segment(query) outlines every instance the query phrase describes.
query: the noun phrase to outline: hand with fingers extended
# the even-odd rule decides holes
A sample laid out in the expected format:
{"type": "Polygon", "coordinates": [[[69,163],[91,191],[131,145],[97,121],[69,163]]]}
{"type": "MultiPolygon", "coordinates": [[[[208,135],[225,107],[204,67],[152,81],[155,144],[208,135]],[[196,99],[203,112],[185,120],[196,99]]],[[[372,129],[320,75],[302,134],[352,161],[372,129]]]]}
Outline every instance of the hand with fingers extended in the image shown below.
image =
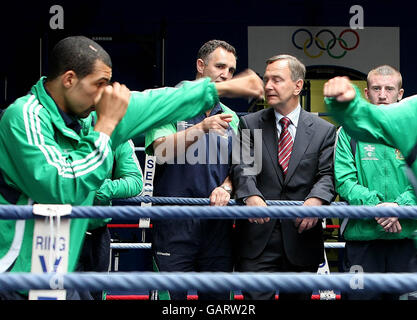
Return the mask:
{"type": "Polygon", "coordinates": [[[230,80],[215,83],[216,88],[218,92],[219,96],[230,97],[228,98],[243,97],[254,97],[258,99],[264,99],[264,89],[262,80],[253,70],[248,69],[235,76],[230,80]]]}
{"type": "MultiPolygon", "coordinates": [[[[267,205],[266,203],[261,197],[257,196],[251,196],[246,199],[245,204],[248,206],[261,206],[266,207],[267,205]]],[[[270,221],[270,218],[268,217],[264,218],[248,218],[249,222],[258,224],[262,224],[270,221]]]]}
{"type": "Polygon", "coordinates": [[[336,77],[331,79],[324,84],[323,91],[324,96],[329,98],[333,97],[340,102],[348,102],[354,99],[356,95],[356,92],[350,81],[348,77],[336,77]]]}
{"type": "MultiPolygon", "coordinates": [[[[318,220],[318,218],[310,218],[306,217],[308,218],[297,218],[294,220],[294,224],[296,228],[297,228],[299,233],[301,233],[312,228],[317,224],[318,220]]],[[[323,204],[323,202],[321,199],[312,197],[313,198],[309,198],[304,201],[303,206],[319,206],[323,204]]]]}
{"type": "Polygon", "coordinates": [[[117,125],[125,114],[127,109],[130,97],[130,90],[124,85],[123,85],[116,82],[111,85],[106,86],[101,93],[97,98],[95,102],[97,117],[97,122],[94,129],[95,131],[99,131],[105,133],[110,136],[117,125]]]}

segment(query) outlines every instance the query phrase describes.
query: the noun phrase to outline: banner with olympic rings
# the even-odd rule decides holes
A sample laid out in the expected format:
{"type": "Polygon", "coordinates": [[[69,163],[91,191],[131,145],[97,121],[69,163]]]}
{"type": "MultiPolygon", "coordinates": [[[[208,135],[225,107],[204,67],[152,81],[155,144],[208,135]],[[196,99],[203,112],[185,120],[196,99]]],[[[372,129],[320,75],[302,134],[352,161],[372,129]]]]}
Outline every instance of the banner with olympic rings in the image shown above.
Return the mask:
{"type": "Polygon", "coordinates": [[[400,69],[400,32],[399,27],[367,27],[355,30],[348,27],[316,27],[294,26],[249,26],[248,31],[248,66],[260,74],[264,73],[266,59],[278,54],[289,54],[297,57],[307,66],[340,66],[356,70],[366,74],[373,67],[384,64],[388,64],[400,69]]]}

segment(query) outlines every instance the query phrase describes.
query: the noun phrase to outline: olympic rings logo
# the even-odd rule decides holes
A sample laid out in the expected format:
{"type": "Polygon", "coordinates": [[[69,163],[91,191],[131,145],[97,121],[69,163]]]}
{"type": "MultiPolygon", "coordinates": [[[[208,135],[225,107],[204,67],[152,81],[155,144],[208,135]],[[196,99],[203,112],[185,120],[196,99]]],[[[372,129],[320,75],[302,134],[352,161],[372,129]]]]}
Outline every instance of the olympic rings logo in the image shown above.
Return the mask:
{"type": "Polygon", "coordinates": [[[340,59],[344,57],[348,51],[351,51],[355,49],[359,46],[360,39],[358,34],[355,30],[351,29],[346,29],[341,32],[338,37],[329,29],[323,29],[316,33],[314,37],[310,31],[304,28],[300,28],[293,33],[292,38],[292,42],[295,47],[300,50],[303,50],[306,55],[311,58],[319,58],[325,51],[332,58],[336,59],[340,59]],[[348,33],[352,33],[356,40],[352,45],[348,45],[347,41],[343,39],[343,36],[348,33]],[[336,55],[332,50],[337,43],[344,50],[340,55],[336,55]],[[308,49],[312,46],[313,42],[318,49],[320,49],[320,52],[316,54],[312,54],[308,49]],[[326,33],[330,35],[330,39],[326,43],[319,37],[326,33]],[[305,34],[306,36],[305,40],[300,42],[300,35],[297,40],[298,44],[296,41],[296,36],[299,34],[305,34]]]}

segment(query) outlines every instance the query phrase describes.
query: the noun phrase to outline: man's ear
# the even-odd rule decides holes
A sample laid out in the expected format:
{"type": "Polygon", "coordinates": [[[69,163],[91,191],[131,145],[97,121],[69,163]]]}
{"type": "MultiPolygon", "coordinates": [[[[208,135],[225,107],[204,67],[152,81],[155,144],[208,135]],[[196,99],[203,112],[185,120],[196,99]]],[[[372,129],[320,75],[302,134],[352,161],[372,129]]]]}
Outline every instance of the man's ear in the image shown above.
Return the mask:
{"type": "Polygon", "coordinates": [[[197,71],[199,74],[203,74],[204,70],[206,65],[203,59],[197,59],[196,63],[196,67],[197,71]]]}
{"type": "Polygon", "coordinates": [[[298,79],[295,83],[296,86],[294,92],[295,95],[299,95],[301,92],[303,88],[304,81],[302,79],[298,79]]]}
{"type": "Polygon", "coordinates": [[[404,89],[402,88],[399,90],[398,97],[397,101],[400,101],[402,98],[404,93],[404,89]]]}
{"type": "Polygon", "coordinates": [[[74,71],[70,70],[69,70],[62,74],[61,77],[61,81],[63,86],[68,89],[75,85],[75,83],[79,80],[74,71]]]}
{"type": "Polygon", "coordinates": [[[369,99],[369,92],[368,88],[364,88],[364,92],[366,99],[370,100],[369,99]]]}

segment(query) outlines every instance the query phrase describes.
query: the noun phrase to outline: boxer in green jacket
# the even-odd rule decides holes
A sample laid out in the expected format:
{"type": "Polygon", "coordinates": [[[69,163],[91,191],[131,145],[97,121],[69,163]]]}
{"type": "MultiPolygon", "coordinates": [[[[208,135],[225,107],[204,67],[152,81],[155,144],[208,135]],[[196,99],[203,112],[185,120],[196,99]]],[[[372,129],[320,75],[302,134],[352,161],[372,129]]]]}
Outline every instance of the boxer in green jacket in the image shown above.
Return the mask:
{"type": "MultiPolygon", "coordinates": [[[[48,77],[43,77],[33,86],[28,94],[18,99],[6,109],[0,123],[0,204],[14,204],[25,205],[35,203],[83,205],[92,205],[97,191],[102,185],[112,168],[114,150],[122,143],[154,127],[195,116],[209,109],[218,102],[219,96],[235,97],[252,96],[259,98],[263,96],[262,80],[251,70],[239,77],[222,83],[213,83],[207,78],[197,81],[186,81],[179,88],[163,88],[132,93],[125,86],[118,83],[109,84],[112,72],[111,60],[106,51],[90,39],[81,36],[65,38],[56,45],[50,57],[48,77]],[[62,112],[75,119],[81,125],[80,134],[64,123],[62,112]],[[94,109],[97,113],[97,122],[94,127],[77,120],[87,117],[94,109]]],[[[0,272],[11,271],[30,272],[34,220],[15,221],[2,220],[0,224],[0,272]]],[[[89,219],[72,219],[70,225],[70,237],[68,271],[74,271],[89,219]]]]}
{"type": "MultiPolygon", "coordinates": [[[[405,161],[399,150],[382,144],[359,141],[350,137],[342,127],[339,132],[335,150],[335,185],[337,193],[351,205],[392,206],[417,205],[417,199],[404,171],[405,161]]],[[[352,266],[361,266],[364,272],[407,272],[410,263],[416,254],[412,238],[417,225],[417,221],[413,219],[399,219],[395,217],[380,217],[373,219],[343,219],[341,231],[346,242],[344,253],[344,265],[345,271],[349,272],[352,266]]],[[[365,95],[372,104],[380,106],[391,104],[401,100],[403,94],[401,74],[391,66],[384,65],[371,70],[368,74],[365,95]]],[[[360,290],[345,293],[349,299],[398,299],[398,295],[390,295],[360,290]]]]}
{"type": "Polygon", "coordinates": [[[363,99],[358,88],[350,82],[347,77],[336,77],[326,82],[323,89],[326,105],[333,118],[345,129],[347,133],[357,140],[382,143],[399,149],[415,176],[417,176],[417,132],[415,128],[417,122],[417,94],[395,103],[388,106],[376,106],[363,99]]]}

